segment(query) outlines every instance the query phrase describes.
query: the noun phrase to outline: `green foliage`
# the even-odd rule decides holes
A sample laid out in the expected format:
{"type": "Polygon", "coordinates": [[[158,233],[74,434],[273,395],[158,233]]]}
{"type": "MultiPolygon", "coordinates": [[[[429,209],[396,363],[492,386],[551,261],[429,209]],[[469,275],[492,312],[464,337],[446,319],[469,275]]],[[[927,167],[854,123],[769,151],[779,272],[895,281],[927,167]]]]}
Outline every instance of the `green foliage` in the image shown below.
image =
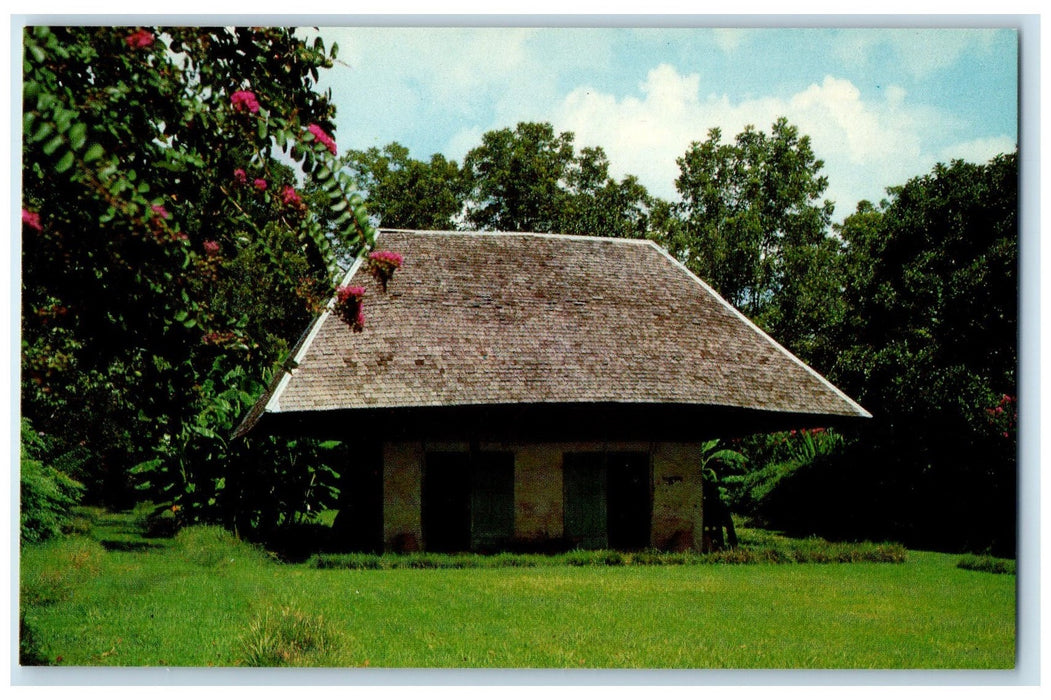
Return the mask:
{"type": "Polygon", "coordinates": [[[463,176],[467,189],[465,216],[468,225],[481,230],[550,232],[640,238],[649,231],[649,210],[655,203],[633,175],[618,182],[608,175],[609,161],[601,148],[584,148],[578,154],[573,146],[574,135],[567,131],[556,135],[551,124],[522,122],[513,130],[505,128],[484,133],[482,144],[468,152],[463,164],[463,176]]]}
{"type": "MultiPolygon", "coordinates": [[[[226,518],[246,494],[228,492],[227,464],[283,448],[272,439],[259,446],[232,446],[227,439],[272,372],[288,354],[288,343],[331,294],[342,265],[371,244],[372,230],[357,188],[337,162],[330,99],[315,90],[319,70],[330,66],[337,52],[319,42],[307,47],[285,28],[211,28],[29,27],[24,34],[23,91],[22,367],[24,413],[69,450],[73,445],[93,456],[83,476],[89,500],[127,506],[140,495],[130,489],[134,481],[161,507],[178,506],[187,522],[226,518]],[[300,177],[309,181],[316,197],[308,204],[296,189],[300,177]]],[[[309,495],[292,500],[278,483],[283,509],[297,512],[320,501],[309,495]]],[[[270,505],[246,504],[246,511],[257,514],[270,505]]]]}
{"type": "Polygon", "coordinates": [[[955,161],[889,190],[889,200],[876,207],[866,203],[838,231],[847,244],[844,263],[850,273],[843,297],[848,308],[844,323],[827,340],[836,358],[829,377],[874,414],[873,426],[863,435],[850,470],[859,473],[894,473],[901,485],[883,506],[887,515],[912,531],[915,544],[981,550],[992,545],[999,553],[1012,555],[1015,541],[1018,289],[1017,153],[997,157],[983,166],[955,161]]]}
{"type": "Polygon", "coordinates": [[[456,163],[436,154],[427,162],[410,158],[408,149],[395,142],[381,149],[371,148],[364,151],[348,151],[342,160],[350,173],[362,188],[370,203],[370,213],[376,218],[378,226],[391,228],[434,230],[454,230],[464,205],[465,189],[461,172],[456,163]]]}
{"type": "Polygon", "coordinates": [[[71,523],[73,507],[78,503],[85,488],[61,470],[44,461],[68,465],[74,461],[68,453],[55,455],[50,447],[50,441],[33,430],[30,421],[23,419],[21,426],[20,495],[20,538],[23,543],[41,542],[59,535],[71,523]]]}
{"type": "Polygon", "coordinates": [[[808,138],[782,118],[773,124],[769,135],[748,126],[732,144],[723,143],[720,129],[710,129],[706,142],[695,142],[679,161],[680,175],[675,184],[682,200],[660,215],[667,227],[660,239],[666,248],[730,302],[787,346],[806,357],[824,328],[838,319],[840,279],[836,265],[838,243],[828,235],[833,205],[822,199],[828,179],[820,173],[823,163],[813,152],[808,138]]]}
{"type": "Polygon", "coordinates": [[[754,436],[742,442],[742,446],[749,454],[749,462],[757,466],[747,470],[740,470],[723,478],[720,482],[731,509],[735,512],[759,518],[761,522],[780,528],[788,527],[788,523],[766,521],[761,519],[769,516],[769,500],[784,480],[789,478],[799,470],[807,468],[820,456],[834,455],[845,444],[842,435],[834,431],[819,428],[754,436]]]}

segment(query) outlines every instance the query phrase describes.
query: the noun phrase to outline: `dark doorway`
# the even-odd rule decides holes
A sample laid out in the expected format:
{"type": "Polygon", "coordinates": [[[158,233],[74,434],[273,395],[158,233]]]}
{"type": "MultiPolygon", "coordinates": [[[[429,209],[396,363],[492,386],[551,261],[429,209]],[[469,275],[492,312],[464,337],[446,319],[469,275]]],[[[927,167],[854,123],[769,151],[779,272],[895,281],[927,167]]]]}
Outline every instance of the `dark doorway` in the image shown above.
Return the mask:
{"type": "Polygon", "coordinates": [[[422,489],[421,520],[425,549],[436,552],[495,551],[505,546],[514,534],[514,458],[512,453],[482,452],[428,452],[424,466],[422,489]]]}
{"type": "Polygon", "coordinates": [[[587,549],[595,549],[608,547],[620,550],[635,550],[645,548],[650,542],[651,498],[649,457],[646,453],[633,452],[595,453],[566,453],[563,458],[564,510],[564,532],[567,540],[575,546],[587,549]]]}
{"type": "Polygon", "coordinates": [[[383,520],[382,445],[377,442],[365,444],[355,451],[342,474],[340,486],[340,508],[332,527],[332,548],[338,551],[359,551],[378,552],[383,550],[383,520]]]}
{"type": "Polygon", "coordinates": [[[607,454],[607,478],[609,547],[623,551],[640,550],[650,545],[651,508],[652,500],[649,456],[645,453],[619,452],[607,454]]]}

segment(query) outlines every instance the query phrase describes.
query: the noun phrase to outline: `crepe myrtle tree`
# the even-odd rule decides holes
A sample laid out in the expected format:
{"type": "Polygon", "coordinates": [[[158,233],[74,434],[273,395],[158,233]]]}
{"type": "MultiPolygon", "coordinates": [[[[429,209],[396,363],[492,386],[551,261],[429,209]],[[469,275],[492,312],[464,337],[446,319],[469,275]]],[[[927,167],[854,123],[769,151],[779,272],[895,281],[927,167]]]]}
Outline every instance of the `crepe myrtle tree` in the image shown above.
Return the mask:
{"type": "Polygon", "coordinates": [[[288,513],[301,513],[322,503],[325,479],[318,461],[303,465],[273,441],[229,442],[231,429],[287,353],[287,329],[301,325],[332,293],[343,262],[371,247],[373,235],[363,203],[350,177],[338,170],[331,98],[315,90],[318,74],[336,59],[337,45],[305,44],[288,28],[149,28],[33,26],[23,32],[22,173],[22,408],[37,429],[93,451],[96,460],[82,477],[91,498],[112,505],[129,500],[127,485],[135,475],[148,497],[189,519],[229,517],[234,507],[250,514],[268,506],[243,502],[227,478],[226,465],[257,457],[276,460],[272,491],[281,491],[283,481],[297,484],[300,500],[289,503],[288,493],[266,495],[288,513]],[[325,194],[307,206],[297,187],[305,179],[325,194]]]}

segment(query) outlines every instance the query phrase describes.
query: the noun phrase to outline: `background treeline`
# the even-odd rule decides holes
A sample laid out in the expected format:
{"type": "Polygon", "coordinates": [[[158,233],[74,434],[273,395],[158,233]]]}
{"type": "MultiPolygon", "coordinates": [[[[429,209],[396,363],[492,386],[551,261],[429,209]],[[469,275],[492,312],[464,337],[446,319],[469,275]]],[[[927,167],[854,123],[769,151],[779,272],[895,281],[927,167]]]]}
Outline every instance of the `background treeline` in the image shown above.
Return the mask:
{"type": "Polygon", "coordinates": [[[873,412],[875,418],[852,434],[806,433],[756,437],[734,444],[747,458],[747,467],[723,464],[722,488],[734,509],[769,526],[832,537],[891,538],[919,546],[1013,552],[1015,538],[1017,390],[1017,154],[1004,154],[983,165],[954,161],[888,189],[881,203],[862,202],[840,223],[832,222],[833,205],[823,198],[828,183],[808,138],[782,118],[765,132],[749,126],[729,143],[716,128],[679,158],[675,202],[652,197],[633,175],[615,181],[601,147],[575,148],[573,133],[556,133],[550,124],[524,123],[485,134],[460,166],[439,155],[420,162],[399,144],[346,153],[342,159],[367,194],[371,215],[384,227],[543,231],[655,239],[775,338],[873,412]]]}
{"type": "Polygon", "coordinates": [[[615,179],[601,147],[576,148],[574,135],[537,122],[491,131],[458,164],[438,154],[418,161],[400,144],[337,155],[316,133],[333,134],[332,105],[314,90],[315,75],[335,58],[335,47],[305,46],[285,30],[147,30],[152,41],[141,47],[131,28],[27,29],[24,102],[22,325],[23,498],[57,469],[53,491],[68,500],[76,497],[65,476],[83,484],[85,500],[120,507],[147,498],[179,521],[218,521],[246,533],[271,533],[339,503],[339,472],[353,450],[353,434],[342,444],[257,436],[231,443],[228,435],[282,364],[293,341],[331,291],[341,265],[371,244],[372,227],[533,231],[654,239],[772,335],[876,416],[851,433],[812,432],[751,437],[732,444],[747,460],[716,466],[722,492],[735,511],[770,527],[834,538],[892,538],[913,546],[1013,553],[1015,539],[1017,307],[1017,154],[1004,154],[985,164],[953,162],[889,187],[883,202],[863,202],[839,224],[833,220],[823,168],[807,137],[782,118],[765,131],[750,126],[729,141],[715,128],[680,156],[674,201],[652,197],[633,175],[615,179]],[[250,90],[262,108],[254,113],[231,95],[250,90]]]}

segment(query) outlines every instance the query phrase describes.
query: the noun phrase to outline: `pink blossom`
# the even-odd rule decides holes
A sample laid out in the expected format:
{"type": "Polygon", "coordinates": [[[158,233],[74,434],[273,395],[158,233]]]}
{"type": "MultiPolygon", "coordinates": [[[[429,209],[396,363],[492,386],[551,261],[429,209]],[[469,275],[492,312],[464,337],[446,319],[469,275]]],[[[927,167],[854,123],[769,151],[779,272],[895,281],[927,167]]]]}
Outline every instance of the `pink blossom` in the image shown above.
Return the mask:
{"type": "Polygon", "coordinates": [[[267,189],[267,184],[266,180],[261,178],[254,179],[253,186],[258,190],[263,191],[267,189]]]}
{"type": "Polygon", "coordinates": [[[149,31],[145,29],[140,29],[125,38],[127,45],[131,48],[148,48],[154,43],[155,39],[153,34],[149,31]]]}
{"type": "Polygon", "coordinates": [[[209,257],[214,256],[218,254],[220,250],[220,244],[215,241],[210,240],[204,242],[203,247],[205,252],[209,257]]]}
{"type": "Polygon", "coordinates": [[[247,111],[255,115],[259,110],[260,106],[254,93],[246,90],[238,90],[230,95],[231,105],[234,111],[241,112],[247,111]]]}
{"type": "Polygon", "coordinates": [[[308,127],[308,131],[314,136],[316,140],[327,148],[334,156],[337,152],[336,144],[333,139],[317,124],[310,124],[308,127]]]}
{"type": "Polygon", "coordinates": [[[152,211],[163,219],[167,219],[170,215],[163,205],[156,204],[151,206],[152,211]]]}
{"type": "Polygon", "coordinates": [[[233,171],[233,177],[236,184],[242,186],[247,183],[247,175],[244,169],[238,168],[233,171]]]}
{"type": "Polygon", "coordinates": [[[386,265],[390,267],[397,268],[401,266],[404,260],[402,255],[396,252],[383,250],[370,253],[368,257],[373,262],[386,265]]]}
{"type": "Polygon", "coordinates": [[[294,206],[298,207],[303,203],[300,196],[291,185],[286,185],[283,189],[281,194],[282,200],[285,205],[294,206]]]}
{"type": "Polygon", "coordinates": [[[21,214],[23,224],[30,228],[34,229],[38,232],[42,232],[42,225],[40,221],[39,213],[29,211],[23,208],[21,214]]]}
{"type": "Polygon", "coordinates": [[[366,292],[365,287],[345,285],[339,287],[336,291],[337,301],[341,304],[345,304],[352,299],[356,302],[360,302],[366,292]]]}

